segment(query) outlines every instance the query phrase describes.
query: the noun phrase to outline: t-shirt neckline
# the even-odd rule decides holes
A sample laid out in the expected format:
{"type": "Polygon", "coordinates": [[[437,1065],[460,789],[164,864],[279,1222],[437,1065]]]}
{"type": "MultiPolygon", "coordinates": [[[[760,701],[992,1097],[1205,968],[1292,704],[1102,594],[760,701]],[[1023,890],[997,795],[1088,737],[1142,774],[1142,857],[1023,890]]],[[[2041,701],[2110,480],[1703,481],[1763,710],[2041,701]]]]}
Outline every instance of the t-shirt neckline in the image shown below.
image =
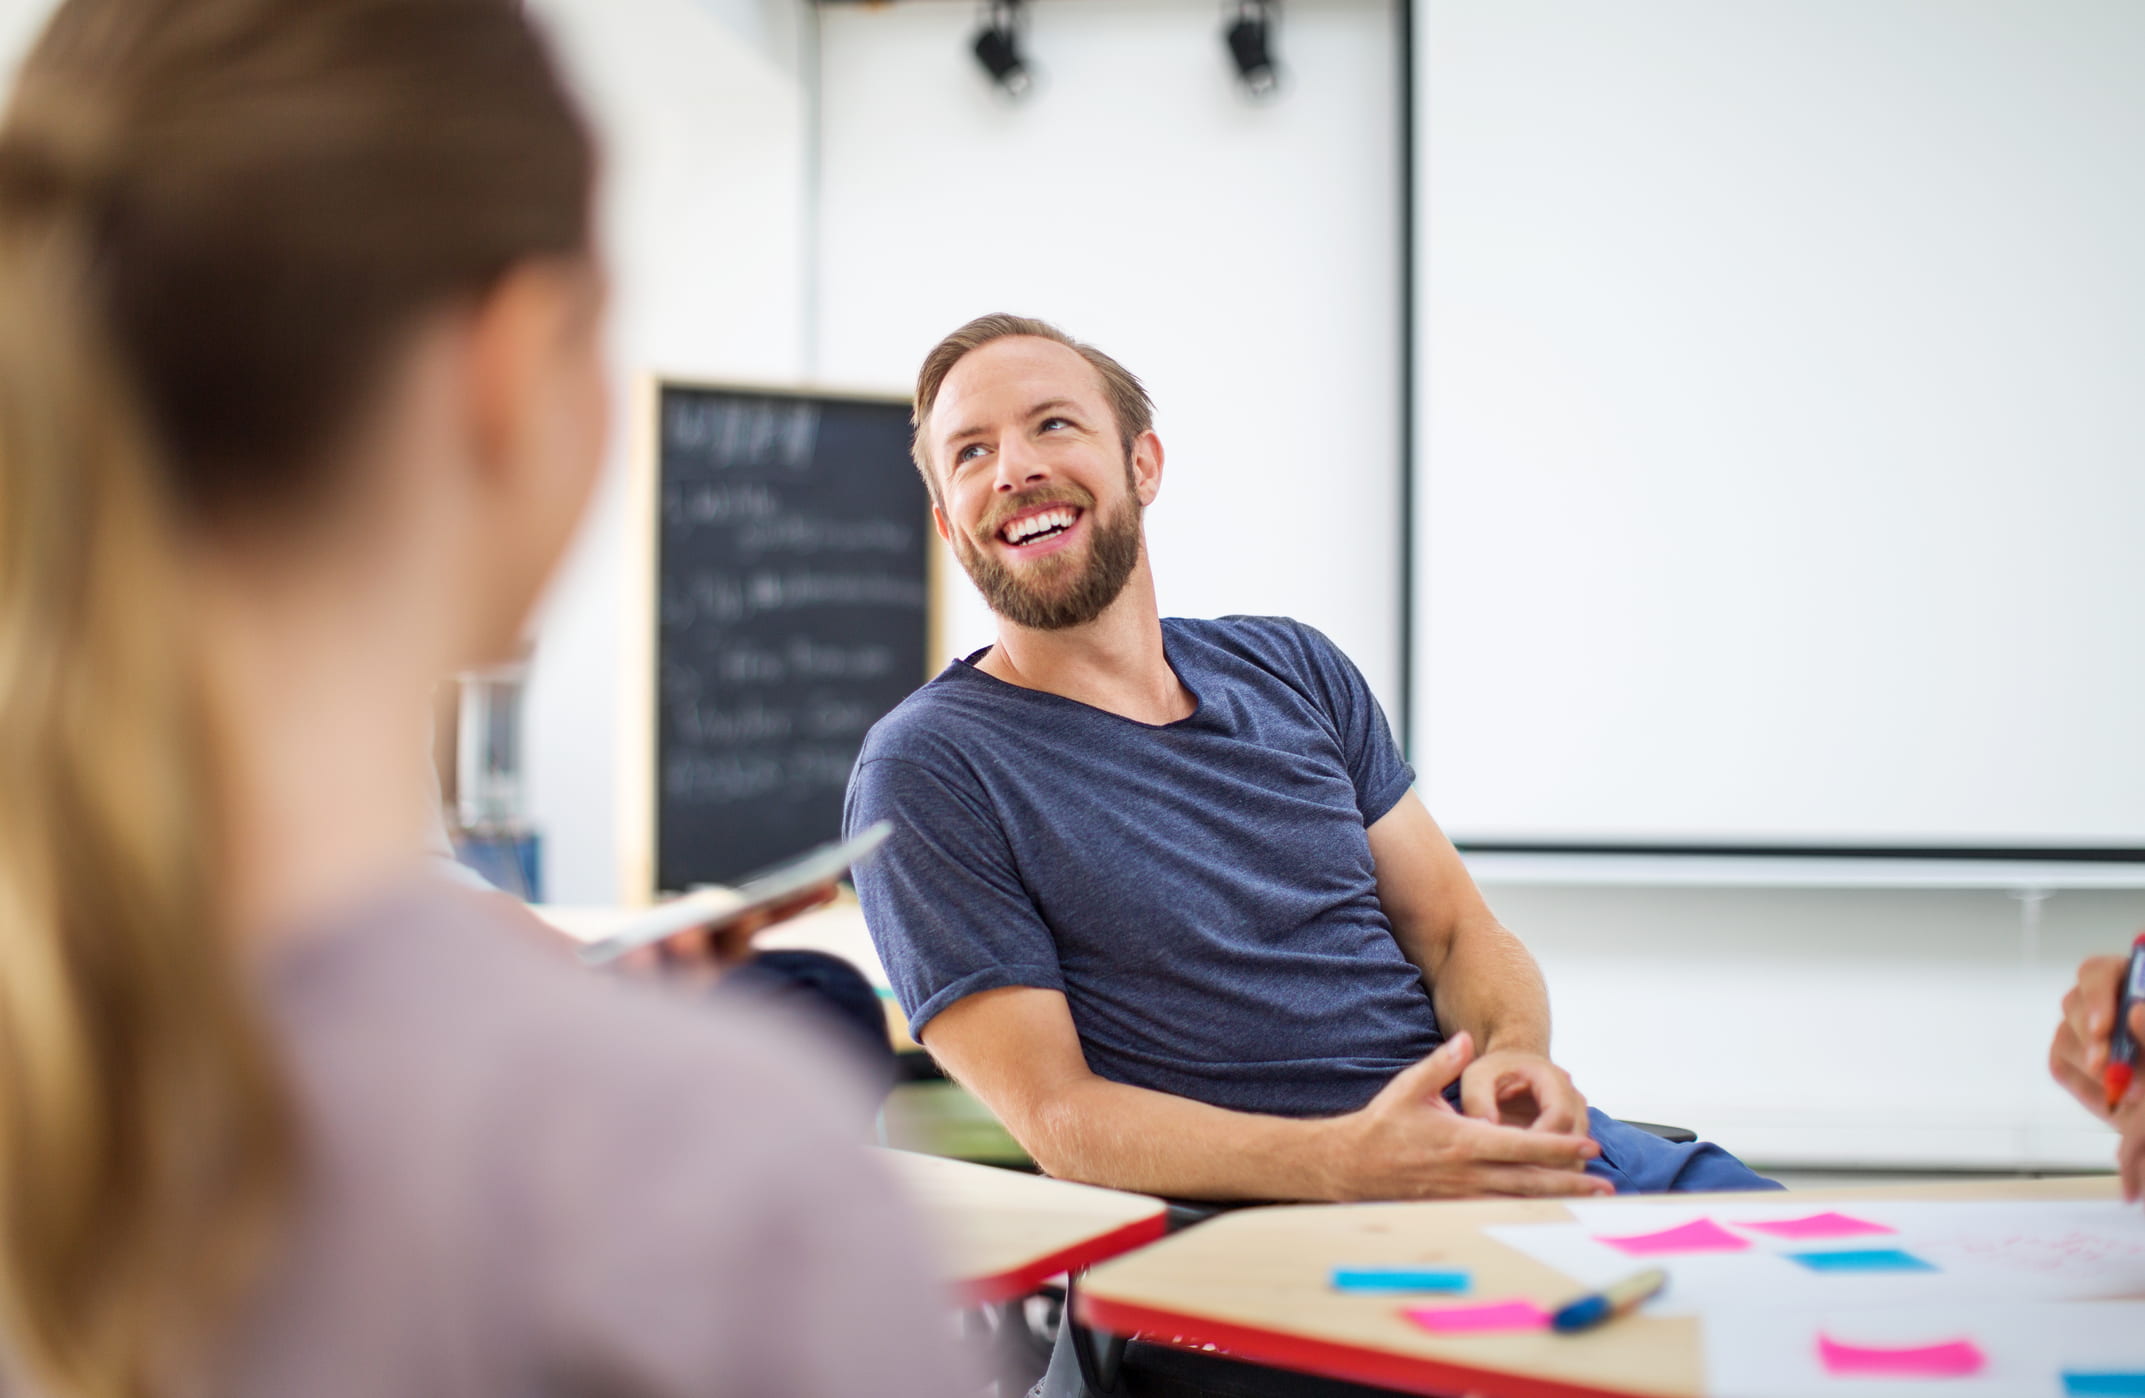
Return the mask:
{"type": "Polygon", "coordinates": [[[956,660],[957,671],[1012,693],[1067,706],[1148,732],[1168,732],[1189,724],[1203,713],[1205,706],[1202,693],[1186,676],[1175,651],[1173,629],[1165,617],[1161,623],[1165,660],[1178,682],[1193,699],[1194,708],[1182,718],[1162,724],[1150,724],[1113,711],[1053,692],[1010,683],[980,669],[975,662],[995,647],[995,642],[956,660]]]}

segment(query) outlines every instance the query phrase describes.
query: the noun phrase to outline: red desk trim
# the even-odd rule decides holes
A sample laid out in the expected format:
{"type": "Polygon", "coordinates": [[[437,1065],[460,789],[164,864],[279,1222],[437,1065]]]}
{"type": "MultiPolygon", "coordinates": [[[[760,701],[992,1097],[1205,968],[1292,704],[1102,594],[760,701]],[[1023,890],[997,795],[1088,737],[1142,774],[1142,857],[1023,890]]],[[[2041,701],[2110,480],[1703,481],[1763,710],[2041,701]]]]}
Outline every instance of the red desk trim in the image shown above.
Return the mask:
{"type": "Polygon", "coordinates": [[[1314,1375],[1429,1395],[1480,1394],[1487,1398],[1645,1398],[1625,1390],[1604,1389],[1458,1364],[1447,1360],[1408,1356],[1205,1318],[1186,1316],[1077,1292],[1075,1306],[1080,1322],[1110,1334],[1144,1338],[1179,1337],[1193,1345],[1214,1345],[1229,1356],[1314,1375]]]}
{"type": "Polygon", "coordinates": [[[965,1282],[961,1290],[972,1304],[990,1304],[1028,1295],[1052,1277],[1102,1262],[1162,1237],[1167,1230],[1167,1209],[1159,1207],[1155,1214],[1067,1248],[1010,1271],[965,1282]]]}

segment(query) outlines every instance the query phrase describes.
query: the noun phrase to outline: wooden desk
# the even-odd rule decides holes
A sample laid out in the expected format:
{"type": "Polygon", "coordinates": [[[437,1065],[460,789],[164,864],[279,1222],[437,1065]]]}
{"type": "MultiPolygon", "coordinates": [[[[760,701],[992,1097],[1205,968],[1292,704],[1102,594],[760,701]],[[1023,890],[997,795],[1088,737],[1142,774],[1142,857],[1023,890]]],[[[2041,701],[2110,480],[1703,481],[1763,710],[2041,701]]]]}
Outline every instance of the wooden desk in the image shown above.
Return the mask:
{"type": "Polygon", "coordinates": [[[953,1279],[973,1302],[983,1304],[1025,1296],[1050,1277],[1097,1263],[1162,1237],[1166,1227],[1166,1204],[1158,1199],[905,1151],[877,1151],[924,1213],[953,1279]]]}
{"type": "MultiPolygon", "coordinates": [[[[1101,1331],[1183,1346],[1212,1345],[1235,1357],[1293,1370],[1424,1394],[1480,1394],[1487,1398],[1598,1398],[1605,1394],[1695,1398],[1704,1392],[1704,1361],[1698,1317],[1635,1315],[1583,1335],[1516,1334],[1440,1338],[1401,1318],[1402,1298],[1339,1294],[1326,1284],[1334,1264],[1447,1263],[1473,1271],[1481,1298],[1526,1297],[1548,1307],[1571,1298],[1574,1288],[1560,1273],[1483,1235],[1488,1225],[1571,1221],[1561,1202],[1508,1200],[1439,1203],[1272,1207],[1229,1213],[1088,1273],[1075,1300],[1079,1320],[1101,1331]]],[[[2113,1176],[2039,1181],[1897,1186],[1675,1198],[1743,1199],[1770,1204],[1845,1199],[2098,1199],[2118,1197],[2113,1176]]]]}

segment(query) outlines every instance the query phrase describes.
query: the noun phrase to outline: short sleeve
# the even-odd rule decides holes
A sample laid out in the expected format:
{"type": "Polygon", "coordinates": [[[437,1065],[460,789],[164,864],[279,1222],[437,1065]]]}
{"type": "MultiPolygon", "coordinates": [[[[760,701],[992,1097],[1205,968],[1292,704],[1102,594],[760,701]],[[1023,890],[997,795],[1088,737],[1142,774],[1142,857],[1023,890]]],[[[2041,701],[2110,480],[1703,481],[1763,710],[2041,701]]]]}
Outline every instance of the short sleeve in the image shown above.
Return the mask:
{"type": "Polygon", "coordinates": [[[944,1008],[969,995],[1010,986],[1065,990],[1055,942],[1020,877],[1000,823],[982,793],[965,792],[920,763],[906,758],[866,756],[852,775],[845,808],[845,831],[851,834],[881,819],[892,821],[894,832],[876,856],[856,868],[854,880],[871,936],[915,1034],[944,1008]]]}
{"type": "Polygon", "coordinates": [[[1312,673],[1310,677],[1337,732],[1365,826],[1374,824],[1394,807],[1414,784],[1415,774],[1401,752],[1382,709],[1360,671],[1339,647],[1317,629],[1297,623],[1312,673]]]}

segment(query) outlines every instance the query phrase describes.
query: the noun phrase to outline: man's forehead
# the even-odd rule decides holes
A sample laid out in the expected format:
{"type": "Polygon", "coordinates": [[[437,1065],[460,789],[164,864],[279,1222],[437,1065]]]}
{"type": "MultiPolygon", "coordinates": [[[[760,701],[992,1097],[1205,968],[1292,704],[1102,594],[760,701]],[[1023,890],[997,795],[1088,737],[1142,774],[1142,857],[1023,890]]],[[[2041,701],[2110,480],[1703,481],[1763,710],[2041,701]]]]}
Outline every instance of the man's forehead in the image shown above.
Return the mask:
{"type": "Polygon", "coordinates": [[[1042,402],[1065,399],[1094,409],[1107,406],[1100,372],[1079,353],[1054,341],[1032,336],[1011,336],[992,341],[963,356],[946,376],[932,412],[942,439],[981,424],[972,419],[978,414],[1021,414],[1042,402]]]}

